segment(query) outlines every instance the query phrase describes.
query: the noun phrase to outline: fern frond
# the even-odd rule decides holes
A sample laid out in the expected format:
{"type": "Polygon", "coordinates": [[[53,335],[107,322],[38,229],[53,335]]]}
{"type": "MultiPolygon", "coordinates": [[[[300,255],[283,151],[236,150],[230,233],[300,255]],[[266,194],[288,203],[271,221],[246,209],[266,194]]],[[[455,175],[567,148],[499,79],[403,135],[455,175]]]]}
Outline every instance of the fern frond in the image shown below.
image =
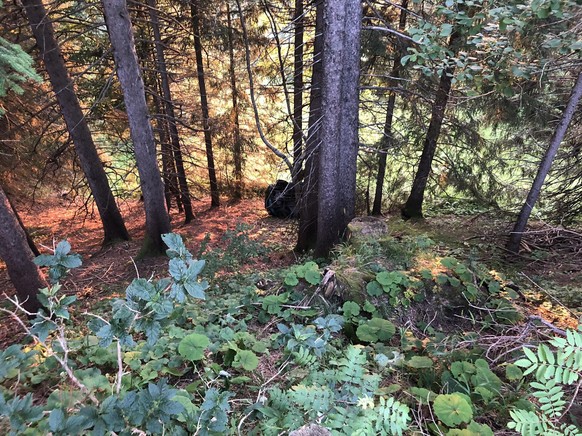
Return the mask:
{"type": "Polygon", "coordinates": [[[392,397],[387,399],[387,400],[381,397],[379,406],[371,410],[376,412],[375,423],[376,421],[375,429],[377,433],[389,435],[397,435],[401,436],[406,429],[408,429],[408,424],[411,418],[410,415],[410,410],[408,406],[397,401],[392,397]]]}
{"type": "Polygon", "coordinates": [[[544,428],[541,418],[533,412],[519,409],[510,410],[510,415],[513,420],[508,423],[508,427],[518,432],[523,436],[535,436],[543,434],[544,428]]]}
{"type": "Polygon", "coordinates": [[[318,414],[326,412],[330,409],[334,396],[332,391],[328,388],[324,386],[306,386],[301,384],[292,387],[291,391],[288,392],[290,400],[298,407],[307,412],[314,412],[318,414]]]}
{"type": "Polygon", "coordinates": [[[298,351],[294,351],[292,354],[295,363],[300,366],[311,368],[315,366],[317,362],[317,358],[313,353],[312,355],[308,349],[304,347],[300,347],[298,351]]]}

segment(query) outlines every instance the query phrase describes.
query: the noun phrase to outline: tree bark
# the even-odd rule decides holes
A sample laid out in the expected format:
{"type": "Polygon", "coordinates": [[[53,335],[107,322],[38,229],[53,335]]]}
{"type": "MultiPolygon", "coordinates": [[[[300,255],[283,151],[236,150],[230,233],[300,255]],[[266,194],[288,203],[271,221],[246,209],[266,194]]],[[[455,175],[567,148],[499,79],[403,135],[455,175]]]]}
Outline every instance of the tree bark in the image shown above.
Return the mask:
{"type": "MultiPolygon", "coordinates": [[[[441,74],[439,85],[432,108],[431,118],[425,140],[421,157],[409,197],[402,211],[402,217],[406,219],[423,217],[422,209],[425,191],[431,170],[432,164],[444,118],[444,116],[450,93],[455,67],[446,67],[441,74]]],[[[449,45],[456,53],[456,46],[461,37],[460,33],[454,32],[449,41],[449,45]]]]}
{"type": "Polygon", "coordinates": [[[129,240],[129,235],[108,183],[107,177],[97,151],[90,131],[76,94],[55,36],[52,24],[41,0],[22,0],[34,36],[39,49],[70,136],[74,144],[75,150],[98,209],[104,231],[103,246],[118,240],[129,240]]]}
{"type": "Polygon", "coordinates": [[[298,189],[301,176],[303,145],[303,127],[302,123],[303,103],[303,46],[304,24],[304,17],[303,0],[295,0],[295,9],[293,22],[295,27],[294,38],[294,65],[293,88],[293,131],[292,135],[293,145],[293,160],[292,183],[298,200],[301,195],[301,189],[298,189]]]}
{"type": "Polygon", "coordinates": [[[30,249],[24,232],[12,210],[10,203],[1,187],[0,188],[0,257],[5,262],[10,279],[16,290],[18,299],[22,304],[25,310],[32,313],[37,312],[41,306],[37,298],[38,290],[48,286],[39,269],[33,262],[34,256],[30,249]]]}
{"type": "Polygon", "coordinates": [[[570,123],[576,110],[577,105],[582,97],[582,72],[580,72],[574,86],[567,105],[563,112],[562,117],[552,137],[548,148],[540,164],[538,171],[526,200],[519,214],[507,245],[507,249],[511,252],[518,254],[522,237],[533,208],[538,199],[545,180],[549,172],[560,145],[563,140],[570,123]]]}
{"type": "Polygon", "coordinates": [[[360,0],[329,0],[324,3],[324,28],[321,141],[319,160],[319,182],[318,227],[315,257],[326,257],[332,248],[344,235],[347,225],[355,215],[356,168],[358,148],[359,65],[360,59],[360,35],[362,8],[360,0]]]}
{"type": "Polygon", "coordinates": [[[164,190],[157,163],[155,142],[146,103],[144,85],[137,57],[131,23],[125,0],[102,0],[107,28],[114,53],[114,58],[118,76],[124,96],[124,100],[128,117],[131,136],[134,145],[136,160],[144,202],[146,221],[146,236],[141,252],[142,256],[164,253],[165,247],[160,235],[170,232],[171,228],[168,214],[164,205],[164,190]]]}
{"type": "MultiPolygon", "coordinates": [[[[371,215],[380,215],[382,206],[383,188],[386,170],[387,158],[387,152],[394,143],[394,139],[392,131],[392,124],[395,106],[396,96],[395,91],[392,91],[389,97],[382,139],[380,142],[380,149],[378,152],[378,170],[374,200],[371,215]]],[[[403,50],[400,40],[396,38],[394,61],[391,76],[393,82],[393,86],[397,85],[402,66],[401,61],[403,50]]],[[[402,0],[399,22],[399,31],[404,32],[406,25],[408,0],[402,0]]]]}
{"type": "Polygon", "coordinates": [[[187,180],[185,172],[174,108],[169,82],[164,51],[162,44],[156,2],[155,0],[147,0],[150,22],[154,35],[157,68],[160,76],[164,103],[164,110],[167,120],[170,139],[176,168],[181,200],[184,209],[185,219],[185,223],[191,222],[194,217],[187,180]]]}
{"type": "Polygon", "coordinates": [[[197,73],[200,95],[201,107],[203,119],[203,125],[210,187],[211,199],[211,207],[217,207],[220,205],[218,184],[216,175],[213,150],[211,133],[209,123],[209,111],[206,88],[203,62],[198,9],[197,4],[197,0],[191,0],[190,4],[191,8],[191,16],[194,40],[195,53],[196,57],[197,73]]]}
{"type": "Polygon", "coordinates": [[[315,36],[313,52],[313,61],[310,91],[308,130],[305,153],[305,161],[301,188],[299,226],[298,231],[298,238],[295,250],[299,252],[304,252],[314,248],[317,240],[318,193],[319,185],[319,155],[322,102],[321,84],[323,76],[322,52],[323,48],[323,0],[316,0],[316,15],[315,36]]]}
{"type": "Polygon", "coordinates": [[[30,249],[34,256],[38,256],[41,254],[36,245],[33,239],[24,224],[14,205],[6,193],[4,192],[6,196],[12,211],[20,226],[25,234],[26,240],[27,238],[27,243],[30,249]]]}
{"type": "Polygon", "coordinates": [[[233,134],[234,138],[233,150],[234,170],[235,185],[233,198],[237,200],[242,198],[244,186],[243,175],[243,155],[239,116],[238,93],[236,83],[234,52],[234,42],[232,22],[230,9],[228,1],[226,5],[228,30],[229,58],[229,72],[232,97],[233,134]]]}
{"type": "Polygon", "coordinates": [[[170,212],[172,203],[172,196],[175,198],[178,211],[183,212],[184,210],[182,204],[173,150],[169,140],[169,133],[167,127],[166,118],[161,109],[162,105],[160,96],[161,88],[156,77],[154,77],[154,85],[157,93],[153,96],[154,109],[157,114],[156,121],[160,146],[160,152],[162,163],[162,177],[164,184],[164,191],[167,209],[170,212]]]}

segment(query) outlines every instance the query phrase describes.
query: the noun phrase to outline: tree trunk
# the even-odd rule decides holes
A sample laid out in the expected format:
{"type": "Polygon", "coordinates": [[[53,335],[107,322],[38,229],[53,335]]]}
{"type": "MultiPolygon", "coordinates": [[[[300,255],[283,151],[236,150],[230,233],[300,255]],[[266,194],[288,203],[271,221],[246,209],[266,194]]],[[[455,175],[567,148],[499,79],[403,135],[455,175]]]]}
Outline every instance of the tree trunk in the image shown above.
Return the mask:
{"type": "Polygon", "coordinates": [[[129,236],[111,190],[86,120],[75,92],[59,47],[55,37],[52,24],[41,0],[22,0],[33,33],[44,63],[70,136],[74,144],[75,150],[95,201],[103,225],[104,233],[103,245],[107,245],[117,240],[128,240],[129,236]]]}
{"type": "Polygon", "coordinates": [[[134,146],[142,193],[144,198],[144,204],[146,219],[146,237],[141,252],[141,256],[164,253],[165,247],[160,235],[171,231],[168,213],[164,205],[164,190],[157,163],[155,142],[146,103],[144,85],[136,54],[131,22],[125,0],[102,0],[108,32],[114,54],[114,58],[118,76],[124,96],[131,136],[134,146]]]}
{"type": "Polygon", "coordinates": [[[20,226],[25,234],[26,239],[29,247],[34,256],[38,256],[41,254],[36,245],[33,239],[24,224],[12,202],[8,196],[6,195],[8,201],[11,209],[20,226]]]}
{"type": "Polygon", "coordinates": [[[577,105],[582,97],[582,71],[578,76],[567,105],[563,112],[562,117],[551,139],[550,144],[541,163],[527,198],[520,212],[507,245],[507,249],[511,252],[518,254],[522,237],[533,208],[539,197],[543,185],[560,145],[563,140],[570,123],[576,110],[577,105]]]}
{"type": "Polygon", "coordinates": [[[318,227],[315,257],[326,257],[332,248],[343,236],[347,226],[355,214],[356,168],[358,148],[359,65],[360,59],[360,35],[362,8],[360,0],[329,0],[324,3],[324,29],[321,142],[319,158],[319,180],[318,227]]]}
{"type": "MultiPolygon", "coordinates": [[[[380,142],[380,149],[378,152],[378,170],[374,200],[371,215],[381,215],[383,190],[386,168],[388,150],[393,146],[394,142],[392,131],[392,124],[395,106],[396,96],[396,92],[392,91],[389,97],[383,134],[383,138],[380,142]]],[[[400,40],[396,39],[396,47],[391,77],[393,81],[392,86],[397,86],[402,66],[401,61],[403,50],[400,40]]],[[[402,0],[399,22],[399,31],[404,32],[406,25],[408,0],[402,0]]]]}
{"type": "Polygon", "coordinates": [[[295,0],[295,9],[293,22],[295,27],[294,38],[294,59],[293,94],[293,131],[292,135],[293,145],[293,171],[292,178],[296,193],[300,196],[300,189],[298,189],[302,164],[302,152],[303,128],[302,123],[303,101],[303,49],[304,19],[303,0],[295,0]]]}
{"type": "MultiPolygon", "coordinates": [[[[425,191],[432,164],[444,118],[444,116],[450,93],[454,71],[454,67],[448,67],[443,70],[439,85],[432,108],[431,118],[425,140],[421,157],[409,197],[402,211],[402,217],[406,219],[423,217],[422,209],[425,191]]],[[[449,45],[456,53],[456,46],[461,37],[460,33],[454,32],[449,41],[449,45]]]]}
{"type": "Polygon", "coordinates": [[[187,180],[184,167],[175,115],[175,111],[171,94],[165,58],[164,50],[162,44],[158,18],[155,0],[147,0],[151,26],[154,34],[157,68],[160,75],[162,92],[164,101],[164,110],[167,120],[171,145],[177,171],[177,176],[180,190],[181,202],[184,208],[185,218],[185,223],[191,222],[194,217],[187,180]]]}
{"type": "Polygon", "coordinates": [[[234,128],[233,132],[234,140],[233,149],[234,171],[235,186],[234,193],[234,199],[238,200],[242,198],[244,185],[243,176],[243,166],[242,143],[240,130],[239,113],[238,96],[236,84],[234,50],[234,40],[230,8],[227,1],[226,5],[228,29],[229,59],[229,72],[232,97],[233,111],[233,124],[234,128]]]}
{"type": "Polygon", "coordinates": [[[191,8],[191,16],[194,38],[194,42],[200,97],[203,120],[203,125],[210,186],[211,200],[211,207],[218,207],[220,203],[218,185],[216,175],[211,134],[209,123],[209,112],[206,89],[200,32],[198,8],[196,2],[199,0],[191,0],[190,4],[191,8]]]}
{"type": "Polygon", "coordinates": [[[308,127],[308,134],[306,142],[305,161],[301,190],[298,239],[295,251],[304,252],[314,248],[317,240],[318,194],[319,184],[319,153],[322,104],[321,84],[323,76],[322,60],[323,40],[323,0],[316,0],[316,14],[315,37],[313,52],[313,61],[311,81],[308,127]]]}
{"type": "Polygon", "coordinates": [[[166,118],[162,113],[160,92],[161,88],[156,77],[154,77],[154,85],[157,93],[153,97],[154,109],[158,115],[156,121],[160,146],[160,151],[162,163],[162,178],[164,182],[164,192],[168,211],[170,211],[172,203],[172,196],[175,198],[178,211],[183,212],[182,204],[174,156],[172,147],[169,141],[169,135],[167,127],[166,118]]]}
{"type": "Polygon", "coordinates": [[[34,255],[30,249],[24,232],[12,210],[11,204],[0,186],[0,257],[5,262],[10,279],[16,290],[19,301],[28,312],[35,313],[41,307],[37,298],[38,290],[48,286],[45,280],[42,276],[37,266],[33,263],[34,255]]]}

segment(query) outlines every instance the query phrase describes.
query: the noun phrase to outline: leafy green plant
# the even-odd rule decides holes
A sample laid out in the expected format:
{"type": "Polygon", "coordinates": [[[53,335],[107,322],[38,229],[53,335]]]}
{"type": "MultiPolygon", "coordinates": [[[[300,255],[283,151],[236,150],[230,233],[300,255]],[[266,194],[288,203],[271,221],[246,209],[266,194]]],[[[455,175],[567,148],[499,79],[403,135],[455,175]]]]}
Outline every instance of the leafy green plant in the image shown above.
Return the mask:
{"type": "Polygon", "coordinates": [[[53,284],[57,282],[66,275],[69,270],[75,268],[80,267],[82,264],[81,257],[77,254],[71,252],[71,244],[67,241],[62,241],[57,244],[52,255],[46,255],[42,254],[34,259],[34,263],[42,267],[49,267],[48,272],[49,278],[53,284]]]}
{"type": "Polygon", "coordinates": [[[210,342],[207,336],[201,334],[195,333],[191,333],[182,339],[179,344],[178,349],[181,356],[188,360],[195,361],[202,360],[204,357],[204,350],[209,346],[210,342]]]}
{"type": "MultiPolygon", "coordinates": [[[[190,401],[181,394],[180,401],[175,401],[178,391],[169,386],[162,373],[184,374],[180,367],[184,362],[201,360],[210,342],[205,335],[198,333],[186,334],[176,323],[188,298],[204,299],[208,284],[198,278],[205,261],[194,260],[178,235],[169,234],[161,236],[168,247],[170,277],[157,280],[136,279],[127,287],[125,299],[117,299],[111,302],[112,311],[109,318],[90,314],[89,328],[95,335],[69,341],[69,307],[75,300],[74,296],[60,295],[60,281],[69,269],[82,265],[80,257],[70,252],[70,245],[64,241],[58,244],[52,256],[45,255],[37,258],[37,264],[48,267],[52,285],[40,291],[39,300],[44,306],[30,327],[20,323],[40,345],[41,354],[34,351],[25,353],[17,345],[1,352],[6,363],[0,371],[0,381],[31,373],[26,368],[31,359],[37,359],[40,374],[29,377],[40,382],[46,378],[41,375],[60,367],[72,386],[63,396],[56,389],[48,398],[46,404],[32,407],[32,395],[19,396],[0,390],[0,415],[8,417],[14,434],[26,427],[42,433],[77,434],[89,431],[95,434],[117,433],[128,428],[153,434],[161,434],[169,430],[180,434],[184,413],[195,413],[190,401]],[[83,368],[77,366],[83,360],[113,366],[115,376],[107,377],[96,367],[83,368]],[[101,352],[81,352],[83,344],[103,347],[101,352]]],[[[240,366],[250,367],[251,357],[243,353],[240,357],[240,366]]],[[[221,403],[219,409],[226,413],[228,406],[221,403]]],[[[218,427],[211,416],[209,427],[218,427]]],[[[230,394],[220,393],[223,398],[230,394]]]]}
{"type": "Polygon", "coordinates": [[[291,352],[296,351],[302,348],[312,350],[318,358],[326,351],[326,347],[333,334],[341,330],[343,323],[343,317],[336,315],[329,315],[324,318],[320,317],[315,320],[313,325],[306,325],[293,324],[290,326],[280,323],[276,325],[280,333],[279,342],[285,344],[285,349],[291,352]]]}
{"type": "Polygon", "coordinates": [[[412,279],[406,274],[400,271],[381,271],[376,274],[375,280],[368,283],[366,289],[368,295],[378,297],[384,294],[388,295],[390,304],[393,306],[403,305],[404,306],[408,306],[415,295],[414,289],[418,283],[417,281],[412,279]]]}
{"type": "Polygon", "coordinates": [[[340,358],[331,360],[329,368],[322,370],[318,367],[314,367],[303,381],[287,390],[275,388],[270,391],[268,402],[258,410],[262,416],[260,423],[262,432],[267,435],[278,434],[281,430],[298,428],[306,422],[319,419],[324,426],[342,434],[358,434],[401,435],[408,427],[411,418],[409,407],[391,397],[376,396],[379,387],[380,375],[370,373],[365,369],[367,361],[366,356],[361,347],[349,346],[340,358]]]}
{"type": "Polygon", "coordinates": [[[219,270],[234,271],[240,266],[246,264],[252,259],[264,256],[268,253],[269,249],[259,242],[250,237],[250,232],[252,227],[244,223],[238,223],[234,229],[229,229],[221,236],[220,245],[225,247],[216,247],[211,250],[209,249],[210,235],[206,234],[204,239],[197,254],[198,257],[206,261],[205,276],[213,279],[219,270]]]}
{"type": "Polygon", "coordinates": [[[510,412],[512,420],[508,423],[509,428],[514,429],[522,435],[558,434],[575,435],[582,434],[574,425],[568,425],[560,421],[567,406],[563,386],[571,385],[579,381],[582,375],[582,326],[577,331],[567,330],[566,337],[555,337],[548,342],[557,351],[553,351],[547,344],[539,344],[535,352],[525,346],[523,350],[524,356],[515,362],[515,365],[524,369],[523,376],[532,375],[536,378],[530,385],[533,390],[532,395],[540,405],[538,410],[534,411],[515,409],[510,412]]]}
{"type": "Polygon", "coordinates": [[[284,284],[288,286],[293,287],[299,284],[299,280],[302,279],[310,285],[315,286],[319,284],[321,279],[321,275],[318,264],[312,261],[309,261],[302,265],[297,265],[290,268],[286,274],[284,280],[284,284]]]}
{"type": "Polygon", "coordinates": [[[374,318],[360,323],[356,331],[357,338],[362,341],[367,342],[388,341],[395,333],[396,329],[393,323],[387,320],[380,318],[374,318]]]}

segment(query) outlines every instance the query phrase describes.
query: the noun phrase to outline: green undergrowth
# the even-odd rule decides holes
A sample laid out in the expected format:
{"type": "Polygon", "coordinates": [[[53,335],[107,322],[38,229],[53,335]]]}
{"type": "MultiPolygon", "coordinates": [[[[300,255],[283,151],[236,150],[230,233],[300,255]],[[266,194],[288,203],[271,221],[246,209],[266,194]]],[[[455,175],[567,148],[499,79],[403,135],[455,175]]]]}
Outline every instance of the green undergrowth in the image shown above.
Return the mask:
{"type": "Polygon", "coordinates": [[[223,276],[216,272],[240,269],[248,259],[264,255],[265,248],[250,240],[243,227],[228,235],[224,248],[213,252],[204,247],[194,258],[177,234],[164,235],[169,260],[166,277],[134,280],[125,290],[125,298],[112,299],[107,309],[71,316],[76,298],[63,292],[59,283],[68,271],[82,264],[67,242],[60,242],[53,254],[40,256],[36,262],[47,270],[52,286],[41,291],[40,300],[45,308],[27,325],[28,340],[0,351],[0,428],[11,434],[61,434],[280,435],[314,422],[338,435],[394,435],[409,434],[484,435],[512,431],[523,435],[582,434],[572,404],[582,382],[582,329],[570,330],[554,338],[543,325],[532,322],[520,307],[521,296],[513,284],[481,263],[458,257],[425,235],[377,238],[361,244],[339,246],[330,262],[306,259],[285,269],[223,276]]]}

